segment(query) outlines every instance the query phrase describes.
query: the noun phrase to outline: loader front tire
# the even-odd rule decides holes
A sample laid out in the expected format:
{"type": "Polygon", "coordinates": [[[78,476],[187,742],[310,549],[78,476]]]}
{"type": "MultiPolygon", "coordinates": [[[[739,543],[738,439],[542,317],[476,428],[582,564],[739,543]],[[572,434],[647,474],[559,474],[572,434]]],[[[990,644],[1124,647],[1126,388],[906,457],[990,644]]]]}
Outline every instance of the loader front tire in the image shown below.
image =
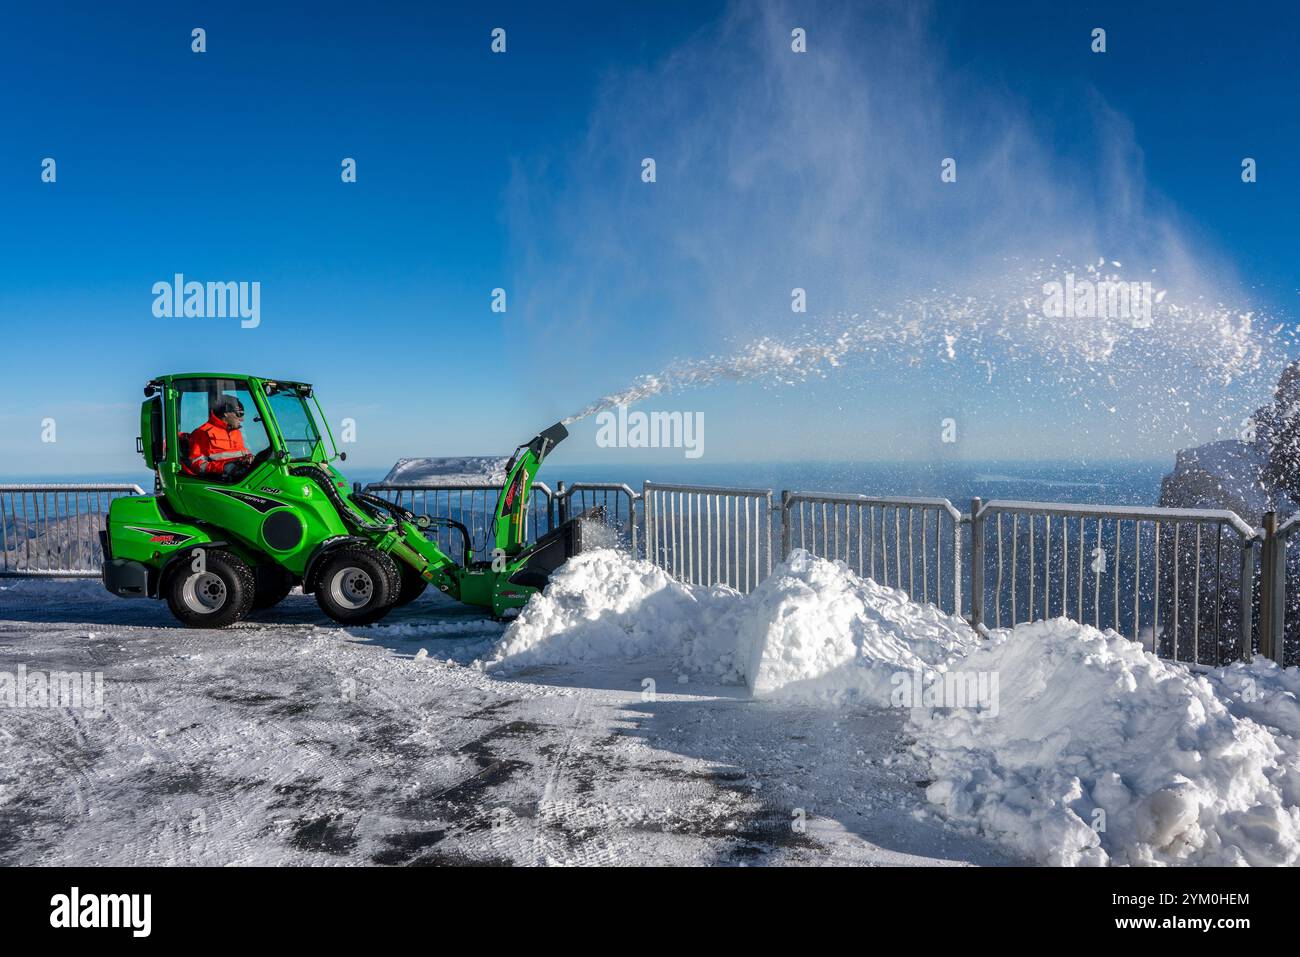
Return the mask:
{"type": "Polygon", "coordinates": [[[223,628],[245,617],[251,609],[256,591],[253,571],[245,562],[232,553],[218,549],[206,549],[196,571],[195,563],[185,560],[168,576],[165,591],[166,599],[174,616],[188,628],[223,628]]]}
{"type": "Polygon", "coordinates": [[[342,546],[330,554],[317,574],[315,594],[320,607],[327,616],[341,624],[362,625],[378,621],[392,609],[400,589],[400,572],[390,556],[364,545],[342,546]]]}

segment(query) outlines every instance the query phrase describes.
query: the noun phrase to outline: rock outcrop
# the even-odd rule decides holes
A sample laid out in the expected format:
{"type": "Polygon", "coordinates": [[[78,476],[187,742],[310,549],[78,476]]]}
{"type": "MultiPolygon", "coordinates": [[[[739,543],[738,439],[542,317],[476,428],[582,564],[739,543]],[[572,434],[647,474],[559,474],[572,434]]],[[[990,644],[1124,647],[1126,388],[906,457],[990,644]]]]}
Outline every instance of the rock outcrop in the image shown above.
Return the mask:
{"type": "MultiPolygon", "coordinates": [[[[1300,360],[1284,369],[1271,403],[1257,410],[1243,426],[1241,439],[1215,442],[1178,452],[1173,472],[1163,478],[1159,504],[1164,507],[1230,509],[1255,528],[1262,527],[1266,511],[1276,511],[1280,522],[1300,510],[1300,360]]],[[[1206,605],[1229,611],[1219,619],[1219,649],[1229,658],[1236,656],[1239,631],[1237,611],[1240,589],[1236,572],[1240,554],[1233,536],[1220,564],[1203,555],[1199,607],[1194,582],[1195,552],[1181,541],[1177,557],[1192,574],[1183,573],[1178,586],[1178,608],[1169,607],[1166,617],[1176,611],[1184,621],[1192,621],[1200,608],[1203,628],[1206,605]],[[1217,584],[1217,569],[1222,569],[1223,585],[1217,584]],[[1216,601],[1221,586],[1222,602],[1216,601]]],[[[1288,581],[1286,636],[1289,664],[1300,650],[1300,536],[1287,553],[1288,581]]],[[[1162,590],[1173,598],[1173,543],[1162,541],[1162,590]]],[[[1165,628],[1161,638],[1163,654],[1172,651],[1173,635],[1165,628]]],[[[1184,636],[1180,630],[1178,645],[1183,658],[1184,636]]],[[[1255,595],[1255,619],[1258,623],[1258,586],[1255,595]]]]}

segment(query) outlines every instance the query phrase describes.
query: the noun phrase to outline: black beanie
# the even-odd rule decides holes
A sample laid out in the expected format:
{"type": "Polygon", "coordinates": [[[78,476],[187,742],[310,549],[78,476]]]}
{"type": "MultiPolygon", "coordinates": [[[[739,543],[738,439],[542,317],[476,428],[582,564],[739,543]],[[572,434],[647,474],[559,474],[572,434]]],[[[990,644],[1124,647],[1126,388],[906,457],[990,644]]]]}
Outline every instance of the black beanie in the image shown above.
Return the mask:
{"type": "Polygon", "coordinates": [[[219,416],[231,412],[243,411],[242,403],[235,397],[223,396],[217,399],[212,408],[213,413],[219,416]]]}

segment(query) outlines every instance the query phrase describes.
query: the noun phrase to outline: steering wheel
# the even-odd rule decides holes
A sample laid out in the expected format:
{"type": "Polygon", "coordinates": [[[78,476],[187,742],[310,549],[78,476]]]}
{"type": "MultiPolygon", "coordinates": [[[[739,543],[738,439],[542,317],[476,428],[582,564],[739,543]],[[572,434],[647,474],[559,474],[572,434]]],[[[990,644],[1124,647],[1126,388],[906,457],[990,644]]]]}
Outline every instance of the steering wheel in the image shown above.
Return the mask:
{"type": "Polygon", "coordinates": [[[240,480],[269,459],[273,452],[273,448],[269,446],[253,456],[251,461],[234,460],[235,467],[231,471],[230,479],[240,480]]]}
{"type": "Polygon", "coordinates": [[[251,471],[268,461],[274,452],[274,447],[269,446],[255,454],[248,466],[247,471],[251,471]]]}

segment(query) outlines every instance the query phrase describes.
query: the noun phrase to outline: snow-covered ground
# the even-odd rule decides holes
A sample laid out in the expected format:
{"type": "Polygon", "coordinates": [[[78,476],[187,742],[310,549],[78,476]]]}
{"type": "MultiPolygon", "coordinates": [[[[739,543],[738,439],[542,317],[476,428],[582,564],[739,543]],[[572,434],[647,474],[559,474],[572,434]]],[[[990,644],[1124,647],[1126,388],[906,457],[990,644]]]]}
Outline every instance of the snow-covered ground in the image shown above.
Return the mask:
{"type": "Polygon", "coordinates": [[[509,629],[437,596],[427,597],[371,628],[336,628],[301,594],[227,632],[179,630],[160,603],[112,599],[94,582],[0,581],[0,676],[28,671],[103,672],[104,710],[0,706],[0,863],[482,863],[551,864],[1295,863],[1300,853],[1300,673],[1265,664],[1200,673],[1159,661],[1120,637],[1059,620],[978,638],[963,622],[798,551],[752,594],[682,585],[651,566],[604,551],[572,560],[509,629]]]}
{"type": "Polygon", "coordinates": [[[161,603],[114,599],[94,581],[0,580],[0,670],[103,672],[104,712],[98,717],[70,709],[0,707],[0,864],[504,863],[513,864],[824,864],[1015,863],[1016,855],[946,824],[925,806],[923,771],[910,754],[903,713],[869,708],[824,709],[753,702],[744,686],[694,678],[679,684],[680,665],[669,657],[476,669],[471,662],[491,655],[505,628],[435,595],[368,629],[337,629],[301,594],[226,632],[180,629],[161,603]]]}

